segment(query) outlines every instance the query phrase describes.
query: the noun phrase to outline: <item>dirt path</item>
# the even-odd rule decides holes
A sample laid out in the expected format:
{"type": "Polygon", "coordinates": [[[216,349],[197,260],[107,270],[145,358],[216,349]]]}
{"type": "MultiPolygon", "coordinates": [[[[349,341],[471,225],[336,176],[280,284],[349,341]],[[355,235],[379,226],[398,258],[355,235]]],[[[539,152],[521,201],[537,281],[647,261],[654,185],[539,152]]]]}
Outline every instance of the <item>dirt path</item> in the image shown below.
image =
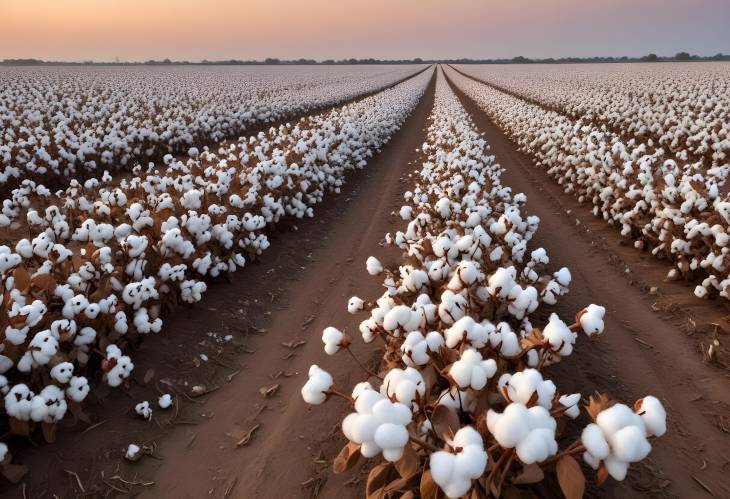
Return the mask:
{"type": "MultiPolygon", "coordinates": [[[[673,299],[678,286],[688,295],[686,286],[665,284],[660,281],[666,272],[662,263],[649,256],[642,257],[632,248],[619,245],[619,236],[566,193],[514,146],[473,102],[457,92],[479,128],[484,132],[499,163],[506,167],[502,183],[528,195],[527,211],[541,217],[540,229],[532,243],[546,247],[555,267],[568,265],[573,275],[570,294],[560,301],[557,310],[562,316],[569,317],[590,302],[605,305],[609,319],[607,333],[593,344],[584,341],[571,359],[553,370],[559,387],[568,392],[594,387],[628,403],[649,393],[662,398],[670,415],[669,432],[656,442],[648,463],[635,469],[624,484],[611,485],[600,492],[620,497],[654,495],[661,497],[674,496],[683,498],[709,496],[700,481],[718,497],[730,497],[730,418],[730,391],[727,373],[718,368],[705,365],[694,352],[695,341],[686,335],[683,316],[659,310],[658,302],[673,299]],[[658,286],[660,295],[646,293],[650,286],[658,286]]],[[[691,306],[696,314],[716,316],[724,311],[715,304],[697,300],[691,306]]]]}

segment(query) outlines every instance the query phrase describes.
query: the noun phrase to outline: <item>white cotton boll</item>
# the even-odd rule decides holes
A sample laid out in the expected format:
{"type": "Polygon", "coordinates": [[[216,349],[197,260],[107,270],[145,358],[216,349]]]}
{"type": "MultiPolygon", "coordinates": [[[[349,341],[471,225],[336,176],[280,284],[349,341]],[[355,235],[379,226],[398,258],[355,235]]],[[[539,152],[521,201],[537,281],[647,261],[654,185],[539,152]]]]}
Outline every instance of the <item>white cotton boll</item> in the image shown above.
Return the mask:
{"type": "Polygon", "coordinates": [[[554,273],[553,276],[558,283],[563,287],[566,288],[570,285],[572,278],[571,274],[568,268],[564,267],[554,273]]]}
{"type": "Polygon", "coordinates": [[[5,460],[8,455],[8,448],[6,444],[1,442],[0,443],[0,462],[6,461],[5,460]]]}
{"type": "Polygon", "coordinates": [[[476,390],[481,390],[486,385],[487,381],[496,373],[497,365],[494,359],[483,360],[482,355],[475,349],[470,348],[463,351],[459,360],[453,363],[449,369],[449,375],[461,390],[469,388],[476,390]]]}
{"type": "Polygon", "coordinates": [[[649,436],[662,436],[666,431],[666,411],[660,401],[655,396],[647,396],[636,402],[635,409],[637,414],[641,417],[649,436]]]}
{"type": "Polygon", "coordinates": [[[559,402],[562,406],[566,408],[565,414],[572,419],[577,418],[580,413],[580,410],[578,404],[581,398],[580,392],[575,394],[567,395],[563,395],[559,398],[559,402]]]}
{"type": "Polygon", "coordinates": [[[396,336],[400,336],[400,332],[405,332],[417,329],[420,323],[420,319],[419,314],[415,313],[408,307],[404,305],[399,305],[394,307],[386,313],[383,319],[383,327],[386,331],[390,332],[396,336]]]}
{"type": "Polygon", "coordinates": [[[363,310],[364,305],[364,301],[356,296],[352,296],[348,301],[348,312],[353,315],[359,311],[363,310]]]}
{"type": "Polygon", "coordinates": [[[90,391],[90,387],[88,381],[85,377],[77,377],[75,376],[70,379],[68,388],[66,390],[66,395],[72,400],[79,403],[83,401],[86,397],[90,391]]]}
{"type": "Polygon", "coordinates": [[[140,416],[148,420],[152,418],[152,409],[148,401],[144,401],[139,403],[135,406],[135,412],[140,416]]]}
{"type": "Polygon", "coordinates": [[[30,419],[31,409],[31,401],[35,394],[24,384],[17,384],[12,387],[5,396],[5,407],[7,415],[16,419],[23,421],[30,419]]]}
{"type": "Polygon", "coordinates": [[[562,356],[568,356],[572,353],[574,344],[578,335],[571,331],[565,323],[554,313],[552,313],[547,324],[542,332],[543,336],[550,344],[552,350],[556,353],[562,356]]]}
{"type": "Polygon", "coordinates": [[[464,316],[459,319],[450,327],[445,332],[445,342],[447,347],[451,348],[455,348],[459,343],[463,342],[476,348],[483,348],[488,342],[490,328],[479,323],[469,316],[464,316]]]}
{"type": "Polygon", "coordinates": [[[596,423],[603,431],[607,435],[611,435],[623,427],[632,425],[643,428],[644,424],[640,416],[633,412],[630,408],[623,404],[616,404],[600,412],[596,418],[596,423]]]}
{"type": "Polygon", "coordinates": [[[427,364],[431,358],[428,353],[429,347],[427,341],[420,331],[413,331],[408,334],[400,349],[403,352],[402,359],[405,364],[409,366],[419,366],[427,364]]]}
{"type": "Polygon", "coordinates": [[[425,383],[420,372],[412,367],[408,367],[404,369],[395,368],[390,370],[384,378],[380,390],[381,394],[394,398],[399,402],[410,407],[419,399],[423,398],[425,394],[425,383]]]}
{"type": "Polygon", "coordinates": [[[359,330],[361,334],[363,340],[366,344],[370,343],[374,340],[376,335],[375,333],[379,326],[377,322],[373,318],[369,318],[361,322],[359,326],[359,330]]]}
{"type": "Polygon", "coordinates": [[[489,277],[487,290],[491,296],[501,299],[507,299],[513,288],[517,285],[515,281],[516,275],[516,269],[513,267],[506,268],[500,267],[489,277]]]}
{"type": "Polygon", "coordinates": [[[605,307],[593,304],[587,306],[584,313],[581,315],[579,320],[581,327],[586,335],[590,336],[603,334],[604,329],[604,325],[605,307]]]}
{"type": "Polygon", "coordinates": [[[459,294],[447,289],[442,293],[438,311],[440,320],[447,325],[451,325],[466,315],[466,312],[468,304],[467,299],[461,294],[459,294]]]}
{"type": "Polygon", "coordinates": [[[322,336],[322,340],[324,344],[324,348],[325,352],[329,355],[333,355],[338,352],[343,345],[342,344],[344,338],[344,334],[336,328],[332,327],[328,327],[324,329],[322,336]]]}
{"type": "Polygon", "coordinates": [[[316,405],[322,404],[326,400],[327,396],[325,392],[329,391],[333,384],[333,378],[329,373],[323,370],[316,365],[312,365],[309,370],[308,374],[309,378],[301,390],[302,397],[307,404],[316,405]]]}
{"type": "Polygon", "coordinates": [[[134,444],[129,444],[125,453],[125,459],[132,461],[136,461],[140,459],[141,455],[141,451],[140,447],[134,444]]]}
{"type": "Polygon", "coordinates": [[[51,377],[56,381],[62,384],[67,384],[71,379],[73,375],[74,365],[69,362],[61,362],[52,368],[50,372],[51,377]]]}
{"type": "Polygon", "coordinates": [[[585,427],[581,435],[581,443],[585,446],[588,453],[594,458],[600,461],[606,459],[610,453],[610,448],[608,443],[605,439],[603,432],[598,425],[591,423],[585,427]]]}
{"type": "Polygon", "coordinates": [[[484,449],[482,439],[478,432],[469,426],[459,429],[454,437],[453,441],[449,442],[450,447],[461,450],[455,454],[445,451],[434,452],[429,459],[429,464],[433,480],[450,499],[454,499],[465,495],[471,488],[473,480],[477,479],[483,474],[487,464],[488,456],[484,449]]]}
{"type": "Polygon", "coordinates": [[[374,434],[374,441],[377,446],[381,448],[384,459],[391,462],[396,462],[403,456],[403,447],[409,442],[409,435],[407,429],[401,425],[390,423],[384,423],[379,426],[374,434]]]}
{"type": "Polygon", "coordinates": [[[651,450],[651,446],[647,440],[643,429],[636,426],[626,426],[608,437],[612,456],[619,460],[627,463],[640,461],[646,457],[651,450]]]}
{"type": "Polygon", "coordinates": [[[536,392],[538,393],[537,403],[546,409],[551,409],[553,400],[556,390],[554,383],[550,380],[544,380],[541,373],[535,369],[529,368],[512,374],[505,373],[501,376],[498,383],[499,389],[506,387],[507,394],[513,402],[519,402],[523,404],[528,404],[536,392]]]}
{"type": "MultiPolygon", "coordinates": [[[[535,428],[517,445],[516,450],[518,458],[525,464],[530,464],[542,462],[557,452],[557,443],[555,439],[555,428],[535,428]]],[[[544,409],[538,406],[532,409],[544,409]]]]}
{"type": "Polygon", "coordinates": [[[172,396],[169,394],[164,394],[158,398],[158,404],[161,409],[166,409],[170,407],[172,405],[173,401],[172,396]]]}
{"type": "Polygon", "coordinates": [[[368,274],[374,276],[379,274],[383,272],[384,268],[380,261],[376,257],[371,256],[366,259],[366,267],[368,274]]]}
{"type": "Polygon", "coordinates": [[[489,430],[502,447],[507,448],[514,448],[522,439],[526,437],[530,430],[528,410],[522,403],[510,403],[501,414],[490,409],[487,414],[487,425],[489,430]]]}
{"type": "Polygon", "coordinates": [[[403,205],[400,209],[399,214],[399,215],[403,221],[408,221],[412,219],[413,208],[412,207],[407,205],[403,205]]]}

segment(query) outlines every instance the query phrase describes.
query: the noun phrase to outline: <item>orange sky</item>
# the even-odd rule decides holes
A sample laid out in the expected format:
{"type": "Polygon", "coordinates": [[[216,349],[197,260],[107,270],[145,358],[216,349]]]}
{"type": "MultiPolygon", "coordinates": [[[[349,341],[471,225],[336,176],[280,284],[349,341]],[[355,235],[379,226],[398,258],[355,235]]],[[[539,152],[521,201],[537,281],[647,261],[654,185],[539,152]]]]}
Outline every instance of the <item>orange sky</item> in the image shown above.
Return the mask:
{"type": "Polygon", "coordinates": [[[510,57],[521,55],[530,57],[608,55],[672,54],[683,49],[698,54],[730,53],[730,0],[371,0],[367,1],[281,0],[0,0],[0,58],[32,57],[54,60],[126,60],[165,59],[255,59],[267,57],[292,58],[327,58],[366,57],[389,58],[510,57]]]}

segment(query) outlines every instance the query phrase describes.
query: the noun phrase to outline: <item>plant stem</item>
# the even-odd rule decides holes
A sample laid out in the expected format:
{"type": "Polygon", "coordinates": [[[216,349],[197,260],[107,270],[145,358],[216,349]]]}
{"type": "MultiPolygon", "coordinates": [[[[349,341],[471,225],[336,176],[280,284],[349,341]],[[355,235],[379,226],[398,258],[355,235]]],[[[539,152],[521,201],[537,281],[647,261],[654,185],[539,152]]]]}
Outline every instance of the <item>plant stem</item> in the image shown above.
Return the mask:
{"type": "Polygon", "coordinates": [[[409,440],[414,443],[425,449],[429,450],[433,452],[437,452],[443,450],[428,442],[412,435],[409,435],[409,440]]]}
{"type": "Polygon", "coordinates": [[[383,378],[369,369],[361,363],[351,350],[349,346],[344,348],[356,362],[369,376],[379,378],[382,382],[383,378]]]}

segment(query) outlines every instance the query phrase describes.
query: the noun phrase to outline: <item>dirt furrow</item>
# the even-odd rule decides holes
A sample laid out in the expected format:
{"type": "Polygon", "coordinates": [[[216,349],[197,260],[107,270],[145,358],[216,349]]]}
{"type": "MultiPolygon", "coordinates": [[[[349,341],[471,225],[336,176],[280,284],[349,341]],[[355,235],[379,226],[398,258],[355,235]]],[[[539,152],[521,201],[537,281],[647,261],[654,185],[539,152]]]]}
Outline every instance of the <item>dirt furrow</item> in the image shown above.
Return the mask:
{"type": "MultiPolygon", "coordinates": [[[[655,442],[653,451],[646,464],[634,467],[625,483],[605,485],[599,494],[620,497],[653,495],[659,497],[700,497],[708,494],[705,485],[718,497],[730,495],[730,480],[725,472],[730,461],[728,426],[730,395],[727,372],[704,364],[694,352],[695,340],[687,335],[686,320],[683,314],[672,313],[673,307],[665,307],[663,302],[672,300],[675,286],[660,282],[666,271],[651,255],[642,257],[632,248],[621,246],[618,235],[567,194],[510,141],[471,100],[456,88],[458,95],[481,131],[485,132],[492,151],[505,169],[502,183],[528,195],[527,212],[541,217],[541,225],[533,243],[546,248],[555,268],[567,264],[573,275],[570,293],[555,307],[561,316],[569,317],[589,303],[598,303],[607,307],[607,332],[594,343],[577,348],[572,358],[551,370],[561,389],[568,392],[592,389],[608,392],[618,399],[630,403],[646,394],[653,394],[661,398],[669,411],[669,432],[655,442]],[[651,286],[657,286],[656,294],[647,293],[651,286]]],[[[694,314],[717,316],[720,312],[714,303],[691,303],[694,314]]]]}

